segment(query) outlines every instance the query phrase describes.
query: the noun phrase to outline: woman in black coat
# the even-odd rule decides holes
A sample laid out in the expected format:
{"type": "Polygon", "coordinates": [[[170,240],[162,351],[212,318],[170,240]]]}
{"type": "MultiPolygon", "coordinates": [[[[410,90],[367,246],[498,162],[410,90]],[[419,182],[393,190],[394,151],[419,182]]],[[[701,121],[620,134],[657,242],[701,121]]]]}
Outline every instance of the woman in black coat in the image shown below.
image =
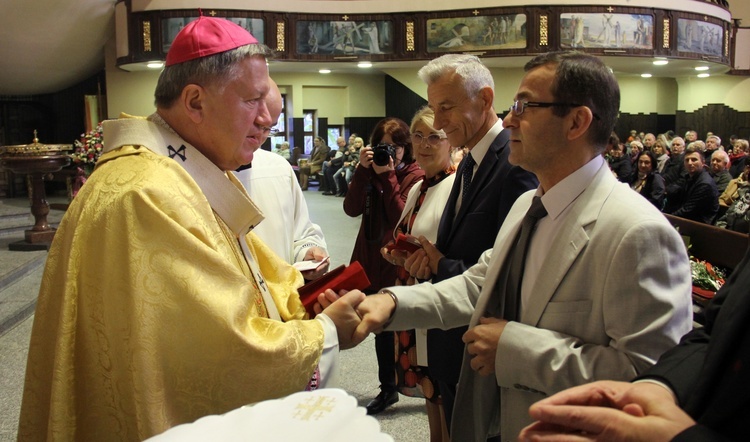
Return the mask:
{"type": "Polygon", "coordinates": [[[631,188],[643,196],[654,205],[657,209],[662,210],[665,199],[665,188],[664,179],[656,170],[656,159],[651,151],[646,150],[640,153],[637,160],[637,170],[632,175],[630,183],[631,188]]]}

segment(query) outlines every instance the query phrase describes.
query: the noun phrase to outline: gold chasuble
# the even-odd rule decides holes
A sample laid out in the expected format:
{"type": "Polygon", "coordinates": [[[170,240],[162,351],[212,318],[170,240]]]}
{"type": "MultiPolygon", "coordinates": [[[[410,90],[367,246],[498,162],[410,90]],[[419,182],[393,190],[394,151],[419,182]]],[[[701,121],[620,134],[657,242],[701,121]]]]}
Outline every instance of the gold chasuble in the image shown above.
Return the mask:
{"type": "Polygon", "coordinates": [[[275,255],[249,231],[262,217],[232,174],[225,174],[163,124],[141,119],[123,119],[103,123],[107,150],[63,218],[48,257],[40,291],[32,333],[20,421],[18,440],[102,441],[141,440],[206,415],[219,414],[253,402],[282,397],[305,388],[319,360],[325,335],[320,321],[308,319],[295,289],[303,283],[300,273],[275,255]]]}

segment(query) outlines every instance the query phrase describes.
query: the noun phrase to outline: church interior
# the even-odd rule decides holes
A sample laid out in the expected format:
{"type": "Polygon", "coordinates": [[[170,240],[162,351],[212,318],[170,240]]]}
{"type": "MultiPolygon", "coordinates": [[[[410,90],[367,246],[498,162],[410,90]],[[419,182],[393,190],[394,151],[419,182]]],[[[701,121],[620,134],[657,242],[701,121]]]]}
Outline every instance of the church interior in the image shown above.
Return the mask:
{"type": "MultiPolygon", "coordinates": [[[[243,27],[275,52],[267,66],[283,97],[283,111],[262,148],[274,152],[284,141],[304,159],[312,152],[316,136],[335,146],[337,138],[357,134],[367,142],[373,127],[384,117],[397,117],[409,123],[415,111],[427,103],[427,88],[416,72],[430,60],[449,53],[477,55],[490,70],[495,80],[495,110],[502,119],[508,112],[527,60],[547,51],[575,49],[601,57],[619,81],[622,99],[615,132],[623,142],[632,132],[681,135],[694,130],[703,141],[711,134],[719,135],[729,150],[731,137],[748,140],[750,132],[750,4],[744,1],[700,0],[613,0],[607,3],[575,0],[468,0],[460,4],[446,0],[405,2],[368,0],[260,0],[256,1],[80,0],[73,5],[50,0],[9,4],[0,20],[0,61],[0,351],[0,441],[16,440],[28,349],[35,308],[50,241],[65,212],[94,166],[80,150],[103,121],[126,115],[147,116],[155,111],[153,92],[174,36],[199,15],[225,18],[243,27]],[[55,160],[28,161],[28,148],[41,145],[55,160]]],[[[324,195],[315,181],[304,195],[311,220],[323,228],[333,269],[349,262],[362,218],[345,215],[341,198],[324,195]]],[[[672,217],[668,218],[692,244],[690,254],[728,269],[737,265],[750,244],[748,234],[672,217]]],[[[362,345],[341,353],[341,387],[363,407],[379,391],[374,339],[371,335],[362,345]]],[[[430,437],[423,399],[405,397],[377,417],[381,431],[396,441],[427,441],[430,437]]],[[[695,306],[698,323],[703,303],[695,306]]]]}

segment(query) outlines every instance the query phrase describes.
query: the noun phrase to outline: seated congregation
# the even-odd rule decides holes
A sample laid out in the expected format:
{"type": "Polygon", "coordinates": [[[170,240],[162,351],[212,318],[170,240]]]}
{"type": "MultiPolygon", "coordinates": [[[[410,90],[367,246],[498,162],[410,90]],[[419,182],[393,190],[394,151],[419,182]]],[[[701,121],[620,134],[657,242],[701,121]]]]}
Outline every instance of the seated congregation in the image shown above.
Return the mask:
{"type": "Polygon", "coordinates": [[[746,234],[750,232],[750,201],[748,176],[750,165],[747,161],[748,151],[748,140],[730,136],[728,143],[723,144],[719,136],[709,132],[703,141],[698,138],[698,134],[690,129],[683,137],[677,136],[671,131],[660,135],[637,133],[634,129],[624,143],[613,131],[605,155],[613,174],[622,182],[629,184],[633,190],[639,193],[665,214],[746,234]]]}

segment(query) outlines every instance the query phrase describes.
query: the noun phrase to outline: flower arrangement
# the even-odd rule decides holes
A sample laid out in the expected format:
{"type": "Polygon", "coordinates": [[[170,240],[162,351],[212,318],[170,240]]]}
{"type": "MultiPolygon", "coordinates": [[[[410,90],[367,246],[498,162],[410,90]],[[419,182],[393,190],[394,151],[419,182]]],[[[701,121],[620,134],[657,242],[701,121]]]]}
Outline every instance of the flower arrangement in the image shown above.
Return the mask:
{"type": "Polygon", "coordinates": [[[700,260],[694,257],[691,257],[690,262],[693,285],[699,288],[715,292],[719,290],[725,281],[725,272],[719,268],[710,264],[706,261],[700,260]]]}
{"type": "Polygon", "coordinates": [[[81,135],[81,139],[74,142],[74,152],[70,155],[74,164],[78,166],[83,166],[89,175],[102,153],[103,145],[102,126],[100,122],[95,129],[86,133],[81,135]]]}

